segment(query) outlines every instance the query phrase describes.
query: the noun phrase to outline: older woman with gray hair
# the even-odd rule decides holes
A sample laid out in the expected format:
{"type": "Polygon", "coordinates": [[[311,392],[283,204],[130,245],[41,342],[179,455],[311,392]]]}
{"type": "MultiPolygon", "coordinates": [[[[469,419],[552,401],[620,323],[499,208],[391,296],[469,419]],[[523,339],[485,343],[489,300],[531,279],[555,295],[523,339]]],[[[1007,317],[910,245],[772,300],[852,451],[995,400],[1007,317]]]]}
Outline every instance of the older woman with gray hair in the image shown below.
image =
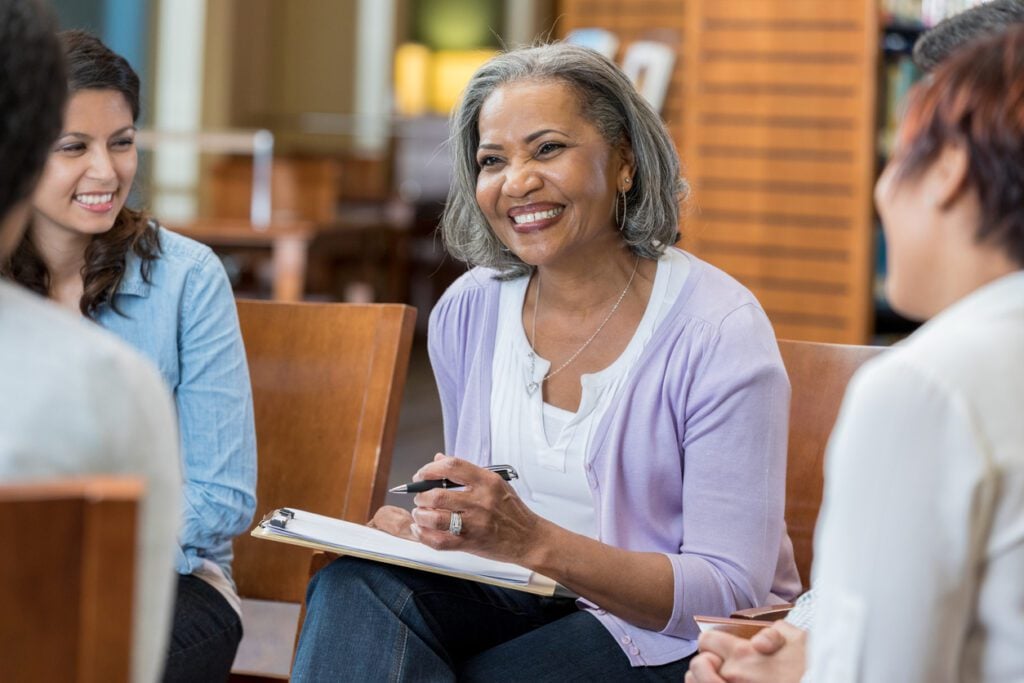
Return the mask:
{"type": "Polygon", "coordinates": [[[677,239],[679,202],[685,190],[674,145],[660,119],[616,66],[592,51],[562,43],[506,52],[474,74],[451,121],[455,171],[441,230],[450,253],[473,267],[444,294],[430,317],[429,348],[443,408],[446,451],[420,469],[415,479],[447,479],[463,486],[418,493],[413,511],[384,506],[369,524],[442,550],[458,550],[522,565],[557,581],[579,598],[550,598],[363,560],[342,557],[313,578],[295,669],[295,681],[344,677],[366,680],[680,680],[697,645],[693,614],[719,614],[794,596],[800,587],[782,519],[789,388],[770,324],[754,297],[729,276],[672,245],[677,239]],[[511,464],[521,476],[509,483],[485,467],[495,463],[511,464]]]}

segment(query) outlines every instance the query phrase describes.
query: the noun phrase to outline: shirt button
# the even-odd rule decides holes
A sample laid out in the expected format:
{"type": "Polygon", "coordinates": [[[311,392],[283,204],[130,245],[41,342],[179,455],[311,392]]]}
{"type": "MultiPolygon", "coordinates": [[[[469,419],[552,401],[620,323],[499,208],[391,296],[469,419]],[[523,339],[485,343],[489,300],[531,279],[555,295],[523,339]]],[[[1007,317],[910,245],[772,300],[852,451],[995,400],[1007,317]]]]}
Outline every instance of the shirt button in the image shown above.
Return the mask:
{"type": "Polygon", "coordinates": [[[596,608],[595,613],[599,615],[603,615],[608,614],[606,610],[602,608],[596,608]]]}
{"type": "Polygon", "coordinates": [[[629,651],[633,655],[639,655],[640,651],[636,646],[632,646],[629,651]]]}
{"type": "Polygon", "coordinates": [[[627,635],[621,637],[620,642],[623,644],[628,645],[632,642],[631,638],[627,635]]]}

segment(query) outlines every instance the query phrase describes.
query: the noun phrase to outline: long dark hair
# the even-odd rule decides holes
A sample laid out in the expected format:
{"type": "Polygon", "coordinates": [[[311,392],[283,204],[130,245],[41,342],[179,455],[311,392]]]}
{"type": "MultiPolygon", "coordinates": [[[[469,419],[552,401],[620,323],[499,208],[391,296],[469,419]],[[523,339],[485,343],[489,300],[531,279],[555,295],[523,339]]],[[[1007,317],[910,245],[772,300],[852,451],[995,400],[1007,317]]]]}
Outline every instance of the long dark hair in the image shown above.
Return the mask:
{"type": "MultiPolygon", "coordinates": [[[[124,206],[120,210],[110,230],[94,236],[87,247],[82,272],[84,287],[79,307],[84,316],[95,317],[103,305],[108,304],[119,313],[113,296],[125,274],[127,256],[130,250],[140,258],[142,278],[149,283],[152,262],[158,258],[160,249],[157,227],[144,213],[124,206]]],[[[131,108],[133,120],[138,120],[140,105],[140,85],[138,76],[126,60],[109,49],[95,36],[80,30],[69,30],[59,34],[67,64],[69,96],[81,90],[99,89],[114,90],[122,94],[131,108]]],[[[0,269],[3,275],[44,296],[49,294],[51,275],[27,232],[10,258],[0,269]]]]}

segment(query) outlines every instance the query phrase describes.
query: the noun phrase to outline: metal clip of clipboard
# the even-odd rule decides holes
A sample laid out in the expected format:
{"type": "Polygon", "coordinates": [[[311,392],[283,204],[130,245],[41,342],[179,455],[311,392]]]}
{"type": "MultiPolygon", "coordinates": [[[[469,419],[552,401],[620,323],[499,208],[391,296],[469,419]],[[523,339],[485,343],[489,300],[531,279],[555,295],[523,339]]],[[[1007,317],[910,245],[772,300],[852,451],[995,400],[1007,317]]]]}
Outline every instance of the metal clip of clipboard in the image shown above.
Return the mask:
{"type": "Polygon", "coordinates": [[[265,527],[269,526],[281,529],[285,529],[288,522],[294,518],[295,514],[292,510],[285,508],[281,508],[270,512],[260,521],[260,527],[265,527]]]}

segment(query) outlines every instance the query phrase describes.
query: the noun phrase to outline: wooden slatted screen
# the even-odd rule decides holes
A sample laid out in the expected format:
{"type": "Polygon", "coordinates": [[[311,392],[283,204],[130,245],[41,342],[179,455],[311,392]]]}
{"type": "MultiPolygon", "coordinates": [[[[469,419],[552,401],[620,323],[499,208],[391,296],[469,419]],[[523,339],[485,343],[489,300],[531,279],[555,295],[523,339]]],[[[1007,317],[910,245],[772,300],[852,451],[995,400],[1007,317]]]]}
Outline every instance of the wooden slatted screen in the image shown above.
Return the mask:
{"type": "Polygon", "coordinates": [[[871,191],[874,174],[875,85],[878,27],[874,0],[693,0],[687,5],[685,122],[682,153],[693,190],[692,212],[685,221],[684,246],[733,275],[756,293],[781,338],[864,344],[871,328],[871,191]]]}
{"type": "Polygon", "coordinates": [[[642,37],[673,44],[679,55],[663,112],[694,190],[683,223],[683,247],[724,269],[752,289],[765,307],[779,337],[827,342],[866,343],[871,326],[872,232],[871,189],[874,176],[875,89],[878,28],[875,0],[563,0],[560,5],[560,32],[583,27],[603,27],[618,35],[623,47],[642,37]]]}

